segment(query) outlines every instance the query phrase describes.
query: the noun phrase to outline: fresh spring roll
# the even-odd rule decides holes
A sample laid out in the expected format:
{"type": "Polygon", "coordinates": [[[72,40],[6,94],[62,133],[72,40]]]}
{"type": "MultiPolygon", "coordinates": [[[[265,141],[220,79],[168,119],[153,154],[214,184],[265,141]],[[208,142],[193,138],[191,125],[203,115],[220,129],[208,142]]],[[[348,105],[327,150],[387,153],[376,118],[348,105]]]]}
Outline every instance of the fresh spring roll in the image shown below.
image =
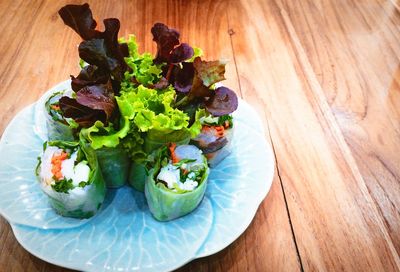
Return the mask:
{"type": "Polygon", "coordinates": [[[79,126],[73,119],[69,118],[64,118],[60,109],[59,103],[59,99],[64,95],[71,96],[71,91],[61,91],[55,93],[47,100],[45,104],[46,116],[46,124],[48,133],[48,137],[50,141],[60,140],[67,141],[73,141],[76,139],[77,131],[79,126]]]}
{"type": "MultiPolygon", "coordinates": [[[[155,130],[150,130],[147,134],[144,140],[144,151],[149,154],[158,148],[162,147],[169,143],[173,142],[179,145],[189,144],[190,139],[190,134],[187,130],[183,130],[173,131],[169,133],[162,132],[155,130]]],[[[147,171],[144,163],[132,162],[129,177],[129,184],[135,189],[141,192],[144,192],[144,188],[147,175],[147,171]]]]}
{"type": "Polygon", "coordinates": [[[104,147],[95,150],[104,179],[108,188],[118,188],[124,186],[128,178],[129,173],[130,161],[128,155],[124,149],[119,144],[116,148],[108,147],[104,147]]]}
{"type": "Polygon", "coordinates": [[[129,174],[130,162],[128,154],[119,141],[126,136],[129,130],[129,121],[122,119],[119,130],[115,130],[113,125],[111,124],[105,127],[101,121],[96,121],[93,126],[81,130],[80,136],[89,142],[91,148],[93,148],[97,156],[101,171],[108,188],[119,188],[126,184],[129,174]]]}
{"type": "Polygon", "coordinates": [[[200,118],[200,120],[202,127],[200,134],[196,138],[192,139],[191,143],[195,145],[201,149],[206,157],[211,168],[215,167],[217,165],[225,158],[231,153],[231,144],[232,142],[234,129],[233,128],[233,119],[231,115],[226,115],[218,117],[213,117],[210,113],[208,116],[200,118]]]}
{"type": "Polygon", "coordinates": [[[102,176],[95,153],[89,146],[82,142],[51,141],[44,144],[43,153],[39,158],[39,161],[36,169],[36,173],[43,191],[49,198],[51,204],[58,214],[68,217],[81,218],[88,218],[94,215],[99,209],[105,197],[106,190],[105,183],[102,176]]]}
{"type": "Polygon", "coordinates": [[[201,150],[192,145],[183,145],[177,146],[173,144],[168,147],[164,147],[159,149],[156,153],[154,166],[150,171],[145,184],[145,194],[150,211],[155,218],[160,221],[168,221],[185,215],[193,211],[199,205],[203,198],[206,189],[209,170],[206,159],[201,150]]]}

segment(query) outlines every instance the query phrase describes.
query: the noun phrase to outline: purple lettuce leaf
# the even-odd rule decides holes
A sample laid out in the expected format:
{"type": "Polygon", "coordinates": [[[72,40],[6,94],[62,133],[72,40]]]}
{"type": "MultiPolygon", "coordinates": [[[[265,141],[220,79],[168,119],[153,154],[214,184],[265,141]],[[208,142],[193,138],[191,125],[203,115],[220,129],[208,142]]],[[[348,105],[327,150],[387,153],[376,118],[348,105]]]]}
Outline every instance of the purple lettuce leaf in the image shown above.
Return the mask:
{"type": "Polygon", "coordinates": [[[82,5],[67,5],[60,9],[58,12],[64,23],[70,27],[81,36],[83,40],[87,40],[100,37],[101,33],[95,29],[97,25],[96,21],[93,19],[91,11],[87,3],[82,5]]]}
{"type": "Polygon", "coordinates": [[[174,78],[173,76],[173,80],[174,84],[173,85],[176,90],[177,91],[181,93],[187,93],[191,90],[194,76],[195,72],[194,68],[193,63],[183,62],[182,64],[182,68],[176,67],[175,68],[173,72],[174,78]]]}
{"type": "Polygon", "coordinates": [[[102,34],[102,38],[98,39],[93,39],[81,42],[78,49],[80,58],[88,63],[109,71],[112,76],[117,80],[122,80],[123,74],[127,68],[124,58],[126,53],[126,49],[118,44],[118,33],[120,26],[119,20],[111,18],[104,20],[105,30],[102,34]]]}
{"type": "Polygon", "coordinates": [[[79,56],[86,62],[96,66],[102,70],[106,70],[117,80],[121,80],[124,72],[128,69],[124,59],[128,55],[127,45],[120,45],[118,42],[118,34],[120,27],[120,23],[118,19],[112,18],[106,19],[103,21],[105,28],[104,32],[97,31],[95,28],[97,24],[87,3],[82,5],[67,5],[60,9],[59,13],[65,24],[69,26],[81,36],[84,41],[79,46],[79,56]]]}
{"type": "Polygon", "coordinates": [[[193,64],[196,71],[196,76],[203,82],[204,86],[209,87],[214,84],[223,80],[225,80],[224,73],[225,75],[225,67],[226,63],[221,61],[203,61],[200,57],[196,57],[193,63],[193,64]]]}
{"type": "Polygon", "coordinates": [[[179,32],[173,29],[168,28],[165,24],[157,23],[152,27],[151,32],[153,35],[153,41],[155,41],[157,45],[157,54],[154,63],[169,62],[170,54],[174,47],[179,44],[179,36],[180,36],[179,32]]]}
{"type": "Polygon", "coordinates": [[[108,82],[109,78],[109,74],[93,65],[87,65],[82,69],[77,77],[75,77],[71,75],[71,83],[72,89],[76,92],[85,87],[88,86],[99,84],[104,84],[108,82]]]}
{"type": "Polygon", "coordinates": [[[77,93],[76,101],[80,104],[84,106],[88,107],[94,110],[99,110],[105,113],[106,117],[106,123],[110,119],[116,106],[116,102],[114,96],[111,85],[111,81],[106,84],[100,84],[91,86],[87,86],[83,88],[79,91],[77,93]]]}
{"type": "Polygon", "coordinates": [[[162,78],[156,83],[152,86],[149,86],[149,87],[160,90],[167,88],[169,84],[168,80],[164,77],[160,77],[162,78]]]}
{"type": "Polygon", "coordinates": [[[237,109],[238,105],[238,100],[237,95],[233,91],[228,88],[224,87],[220,87],[215,90],[214,94],[210,99],[205,102],[206,109],[214,116],[221,116],[229,114],[233,112],[237,109]]]}
{"type": "Polygon", "coordinates": [[[189,59],[193,57],[194,53],[194,51],[192,47],[185,43],[182,43],[177,47],[172,50],[169,58],[169,62],[175,64],[177,64],[184,61],[189,59]]]}
{"type": "Polygon", "coordinates": [[[72,118],[76,122],[82,127],[89,127],[93,125],[97,120],[104,122],[106,122],[106,116],[104,112],[99,110],[94,110],[90,108],[80,104],[74,99],[69,97],[64,96],[60,98],[59,103],[61,109],[65,118],[72,118]]]}
{"type": "Polygon", "coordinates": [[[193,79],[192,86],[188,95],[189,95],[190,100],[196,97],[199,98],[199,97],[206,98],[213,96],[214,92],[209,88],[214,84],[225,79],[224,75],[225,71],[225,63],[218,61],[203,61],[200,57],[196,57],[193,63],[194,71],[195,71],[193,79]]]}

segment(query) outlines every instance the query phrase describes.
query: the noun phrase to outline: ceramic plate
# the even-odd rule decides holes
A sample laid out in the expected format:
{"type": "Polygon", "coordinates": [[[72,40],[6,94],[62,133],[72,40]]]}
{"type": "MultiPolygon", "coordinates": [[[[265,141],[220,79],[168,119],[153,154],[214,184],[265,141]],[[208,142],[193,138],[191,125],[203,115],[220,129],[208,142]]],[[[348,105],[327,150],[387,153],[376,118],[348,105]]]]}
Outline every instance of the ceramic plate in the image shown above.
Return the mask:
{"type": "Polygon", "coordinates": [[[34,173],[37,157],[41,151],[43,141],[47,138],[44,117],[44,102],[51,92],[69,88],[69,81],[65,81],[56,86],[48,92],[36,103],[19,112],[5,130],[0,142],[0,212],[10,223],[17,239],[21,245],[34,255],[48,262],[74,269],[86,271],[164,271],[175,269],[194,259],[214,254],[229,245],[243,233],[253,219],[258,207],[269,191],[273,179],[274,163],[272,150],[265,140],[262,122],[253,109],[241,99],[238,110],[234,113],[235,134],[232,145],[232,153],[215,168],[211,170],[205,198],[197,209],[187,216],[168,222],[159,222],[153,219],[149,211],[143,194],[127,187],[108,191],[105,204],[96,216],[88,220],[80,220],[60,217],[51,209],[36,180],[34,173]]]}

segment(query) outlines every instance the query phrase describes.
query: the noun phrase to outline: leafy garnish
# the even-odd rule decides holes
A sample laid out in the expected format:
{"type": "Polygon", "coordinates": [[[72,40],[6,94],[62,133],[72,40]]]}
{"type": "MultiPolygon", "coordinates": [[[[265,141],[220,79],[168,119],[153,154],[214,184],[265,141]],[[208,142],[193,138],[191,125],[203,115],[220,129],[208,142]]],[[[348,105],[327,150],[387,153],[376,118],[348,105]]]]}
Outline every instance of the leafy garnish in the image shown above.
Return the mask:
{"type": "Polygon", "coordinates": [[[174,86],[177,91],[183,93],[187,93],[191,90],[195,71],[194,68],[193,63],[189,63],[186,62],[182,63],[182,68],[178,67],[174,69],[174,86]]]}
{"type": "Polygon", "coordinates": [[[78,90],[77,94],[76,101],[80,104],[94,110],[99,110],[105,113],[106,117],[105,123],[108,123],[108,121],[111,117],[113,113],[116,104],[110,81],[108,84],[101,84],[83,87],[79,92],[78,90]]]}
{"type": "Polygon", "coordinates": [[[104,71],[93,65],[86,65],[88,66],[84,66],[77,77],[71,76],[71,86],[74,91],[77,92],[84,87],[99,84],[104,84],[108,82],[109,80],[109,75],[104,71]]]}
{"type": "Polygon", "coordinates": [[[118,35],[120,24],[118,19],[110,18],[103,21],[105,28],[104,33],[95,29],[97,24],[87,3],[82,5],[67,5],[60,9],[59,13],[65,24],[72,28],[75,32],[79,34],[83,40],[79,46],[79,53],[81,60],[90,65],[85,66],[77,77],[71,76],[71,87],[76,93],[76,99],[70,98],[62,97],[61,110],[65,118],[71,118],[78,124],[83,127],[88,127],[94,124],[98,119],[107,125],[116,107],[114,95],[119,93],[120,83],[127,68],[124,58],[128,56],[128,48],[126,44],[122,45],[118,43],[118,35]]]}
{"type": "Polygon", "coordinates": [[[189,117],[183,112],[172,107],[172,103],[175,97],[175,91],[171,88],[161,92],[153,89],[147,88],[140,84],[137,88],[133,88],[130,90],[125,90],[120,97],[117,97],[117,102],[122,116],[127,117],[134,122],[141,132],[146,132],[152,129],[168,133],[174,130],[179,130],[187,127],[188,125],[189,117]]]}
{"type": "Polygon", "coordinates": [[[97,25],[96,21],[93,19],[91,11],[87,3],[82,5],[67,5],[62,8],[58,12],[62,19],[64,23],[73,29],[80,35],[83,40],[87,40],[95,38],[100,36],[100,32],[96,31],[95,29],[97,25]]]}
{"type": "Polygon", "coordinates": [[[56,181],[54,185],[53,183],[51,186],[54,190],[55,191],[61,193],[68,193],[68,191],[74,188],[73,182],[72,179],[65,179],[64,177],[64,179],[56,181]]]}
{"type": "Polygon", "coordinates": [[[93,126],[81,130],[81,135],[86,138],[90,140],[90,144],[93,149],[98,149],[102,147],[116,147],[120,142],[120,140],[126,137],[130,129],[130,125],[129,120],[125,118],[123,123],[121,126],[120,130],[116,131],[111,123],[108,127],[105,127],[103,123],[99,121],[96,121],[93,126]]]}
{"type": "Polygon", "coordinates": [[[104,123],[106,120],[106,116],[104,112],[99,110],[94,110],[90,108],[78,103],[75,99],[65,96],[64,96],[59,99],[59,104],[65,118],[71,118],[82,127],[88,127],[92,125],[97,120],[102,120],[104,123]]]}
{"type": "Polygon", "coordinates": [[[209,88],[212,85],[225,79],[224,75],[226,62],[218,61],[204,61],[199,57],[195,59],[194,60],[193,64],[196,72],[196,76],[201,80],[204,86],[209,88]]]}
{"type": "Polygon", "coordinates": [[[173,29],[168,28],[165,24],[159,23],[155,23],[150,32],[153,34],[153,39],[157,44],[157,54],[155,59],[155,63],[168,62],[170,61],[170,54],[174,47],[179,44],[179,36],[180,36],[179,32],[173,29]]]}
{"type": "Polygon", "coordinates": [[[229,114],[236,110],[238,106],[238,100],[236,95],[233,91],[228,88],[224,87],[220,87],[215,90],[215,94],[205,103],[206,107],[206,108],[212,115],[217,116],[221,116],[229,114]]]}
{"type": "Polygon", "coordinates": [[[118,34],[120,26],[119,19],[111,18],[103,20],[106,31],[102,32],[95,30],[97,24],[87,3],[82,5],[67,5],[60,9],[59,13],[65,24],[69,26],[77,33],[81,36],[84,41],[79,45],[79,54],[82,60],[90,64],[95,65],[102,70],[106,70],[112,75],[114,79],[121,80],[124,72],[127,68],[123,58],[127,56],[127,51],[125,46],[120,46],[118,42],[118,34]]]}
{"type": "Polygon", "coordinates": [[[177,47],[172,50],[169,60],[170,63],[177,64],[191,58],[194,54],[193,48],[188,45],[189,44],[183,43],[177,47]]]}
{"type": "MultiPolygon", "coordinates": [[[[138,46],[134,35],[129,35],[128,40],[122,38],[118,41],[122,44],[127,45],[129,52],[129,56],[125,58],[125,61],[131,70],[130,72],[125,72],[124,77],[124,81],[122,84],[126,89],[127,85],[133,85],[133,83],[142,84],[146,86],[150,86],[159,80],[162,74],[161,65],[154,64],[152,55],[148,53],[139,54],[138,50],[138,46]]],[[[168,81],[166,85],[160,87],[166,88],[168,85],[168,81]]]]}

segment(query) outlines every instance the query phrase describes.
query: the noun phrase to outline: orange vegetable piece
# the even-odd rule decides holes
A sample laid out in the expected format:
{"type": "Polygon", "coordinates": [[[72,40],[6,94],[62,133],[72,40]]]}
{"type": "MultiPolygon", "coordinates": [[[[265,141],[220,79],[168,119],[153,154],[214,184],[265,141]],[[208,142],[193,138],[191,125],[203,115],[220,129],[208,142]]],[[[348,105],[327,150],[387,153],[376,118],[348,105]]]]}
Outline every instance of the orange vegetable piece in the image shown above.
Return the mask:
{"type": "Polygon", "coordinates": [[[174,164],[179,162],[179,159],[177,157],[175,153],[176,143],[171,143],[169,146],[169,150],[171,155],[172,163],[174,164]]]}
{"type": "Polygon", "coordinates": [[[60,106],[58,105],[51,105],[50,107],[54,110],[60,110],[60,106]]]}
{"type": "Polygon", "coordinates": [[[67,153],[63,151],[60,155],[53,155],[52,159],[51,160],[52,167],[51,171],[54,176],[57,179],[55,180],[59,180],[63,178],[63,176],[61,172],[61,167],[62,161],[68,158],[68,154],[67,153]]]}

